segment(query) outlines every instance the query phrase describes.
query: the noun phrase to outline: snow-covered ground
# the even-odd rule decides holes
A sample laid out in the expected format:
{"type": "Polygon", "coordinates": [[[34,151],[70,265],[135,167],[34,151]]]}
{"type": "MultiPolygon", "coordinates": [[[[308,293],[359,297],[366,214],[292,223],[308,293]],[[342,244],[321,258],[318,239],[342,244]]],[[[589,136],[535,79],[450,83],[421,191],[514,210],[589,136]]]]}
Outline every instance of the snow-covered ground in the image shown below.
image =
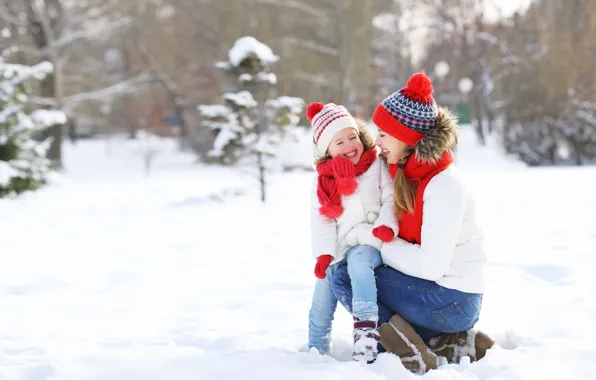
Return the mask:
{"type": "MultiPolygon", "coordinates": [[[[0,379],[212,380],[351,379],[365,380],[418,378],[406,372],[393,355],[381,355],[376,364],[364,367],[350,361],[351,328],[348,313],[339,306],[333,333],[334,359],[306,353],[308,308],[315,279],[309,248],[309,189],[312,172],[279,173],[271,178],[268,204],[259,204],[257,181],[238,171],[196,165],[192,157],[176,152],[175,143],[162,142],[150,177],[144,175],[142,158],[133,142],[88,141],[66,146],[66,173],[56,177],[51,187],[15,200],[0,200],[0,379]]],[[[488,286],[478,327],[493,335],[499,344],[479,363],[445,366],[424,376],[429,379],[593,379],[596,372],[596,280],[594,269],[596,246],[596,168],[564,168],[530,169],[500,156],[494,148],[477,148],[470,130],[464,129],[456,159],[477,194],[479,210],[485,226],[490,260],[487,272],[488,286]]]]}

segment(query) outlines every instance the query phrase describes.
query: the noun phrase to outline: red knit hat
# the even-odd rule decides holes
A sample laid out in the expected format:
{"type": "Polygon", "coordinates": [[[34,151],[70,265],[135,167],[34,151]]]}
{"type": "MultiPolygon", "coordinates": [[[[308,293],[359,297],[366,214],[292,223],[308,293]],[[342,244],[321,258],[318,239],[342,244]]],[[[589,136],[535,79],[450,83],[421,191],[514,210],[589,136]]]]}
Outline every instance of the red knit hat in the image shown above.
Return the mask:
{"type": "Polygon", "coordinates": [[[422,72],[418,72],[409,79],[406,87],[401,89],[387,97],[377,108],[372,118],[373,122],[384,132],[409,145],[414,145],[430,130],[435,127],[438,115],[438,108],[432,96],[433,90],[431,80],[422,72]]]}

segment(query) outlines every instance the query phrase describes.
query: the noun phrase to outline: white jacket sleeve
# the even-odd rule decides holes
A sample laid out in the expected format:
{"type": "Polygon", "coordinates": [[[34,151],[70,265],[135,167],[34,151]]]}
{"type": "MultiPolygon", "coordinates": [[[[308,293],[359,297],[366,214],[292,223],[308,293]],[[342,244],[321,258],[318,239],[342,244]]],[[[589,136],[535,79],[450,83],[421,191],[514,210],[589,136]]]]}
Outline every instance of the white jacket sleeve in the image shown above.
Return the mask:
{"type": "Polygon", "coordinates": [[[317,180],[316,176],[312,186],[311,195],[311,238],[312,254],[315,259],[321,255],[328,254],[334,257],[337,257],[337,229],[336,220],[328,218],[320,214],[319,211],[320,204],[317,195],[317,180]]]}
{"type": "Polygon", "coordinates": [[[432,281],[437,281],[443,277],[450,267],[454,252],[465,208],[465,193],[460,183],[454,177],[437,175],[427,185],[423,199],[423,214],[421,232],[421,245],[409,243],[399,237],[388,243],[384,243],[382,249],[382,258],[384,263],[403,273],[415,277],[432,281]]]}
{"type": "Polygon", "coordinates": [[[375,237],[372,233],[373,225],[369,223],[364,222],[355,226],[346,234],[345,241],[348,246],[353,247],[359,245],[367,245],[375,248],[379,251],[381,249],[382,241],[375,237]]]}
{"type": "Polygon", "coordinates": [[[394,206],[395,205],[394,198],[394,183],[388,169],[385,164],[381,164],[381,179],[380,183],[381,193],[381,207],[379,215],[374,225],[375,228],[379,226],[384,225],[392,229],[396,237],[399,233],[398,226],[394,206]]]}

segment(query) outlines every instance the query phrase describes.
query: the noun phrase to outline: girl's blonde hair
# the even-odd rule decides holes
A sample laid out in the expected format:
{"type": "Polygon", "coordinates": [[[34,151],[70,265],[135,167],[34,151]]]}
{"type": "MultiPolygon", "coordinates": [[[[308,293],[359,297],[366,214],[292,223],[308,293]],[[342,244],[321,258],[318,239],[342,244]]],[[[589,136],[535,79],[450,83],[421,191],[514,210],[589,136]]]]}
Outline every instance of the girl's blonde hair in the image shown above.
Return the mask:
{"type": "MultiPolygon", "coordinates": [[[[411,213],[414,211],[416,196],[416,189],[412,181],[405,177],[403,168],[399,168],[394,181],[394,192],[395,210],[397,215],[400,216],[404,213],[411,213]]],[[[414,148],[409,146],[404,153],[404,157],[398,161],[398,165],[403,166],[409,157],[413,152],[414,148]]]]}
{"type": "MultiPolygon", "coordinates": [[[[363,121],[359,119],[356,119],[356,123],[358,127],[360,141],[361,141],[364,147],[364,152],[375,148],[375,144],[370,132],[368,125],[363,121]]],[[[333,158],[327,153],[323,156],[315,156],[314,165],[325,162],[333,158]]]]}

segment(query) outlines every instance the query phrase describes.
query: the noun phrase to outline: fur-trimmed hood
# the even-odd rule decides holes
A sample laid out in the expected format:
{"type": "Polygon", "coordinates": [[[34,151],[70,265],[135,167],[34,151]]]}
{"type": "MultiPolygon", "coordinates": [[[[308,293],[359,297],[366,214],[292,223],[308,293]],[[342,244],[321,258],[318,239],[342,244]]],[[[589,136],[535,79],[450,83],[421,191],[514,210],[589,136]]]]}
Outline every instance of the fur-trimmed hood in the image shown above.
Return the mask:
{"type": "Polygon", "coordinates": [[[436,126],[427,132],[414,146],[414,152],[418,159],[425,163],[434,163],[438,161],[446,151],[456,149],[458,130],[457,119],[446,107],[438,107],[438,116],[436,126]]]}

